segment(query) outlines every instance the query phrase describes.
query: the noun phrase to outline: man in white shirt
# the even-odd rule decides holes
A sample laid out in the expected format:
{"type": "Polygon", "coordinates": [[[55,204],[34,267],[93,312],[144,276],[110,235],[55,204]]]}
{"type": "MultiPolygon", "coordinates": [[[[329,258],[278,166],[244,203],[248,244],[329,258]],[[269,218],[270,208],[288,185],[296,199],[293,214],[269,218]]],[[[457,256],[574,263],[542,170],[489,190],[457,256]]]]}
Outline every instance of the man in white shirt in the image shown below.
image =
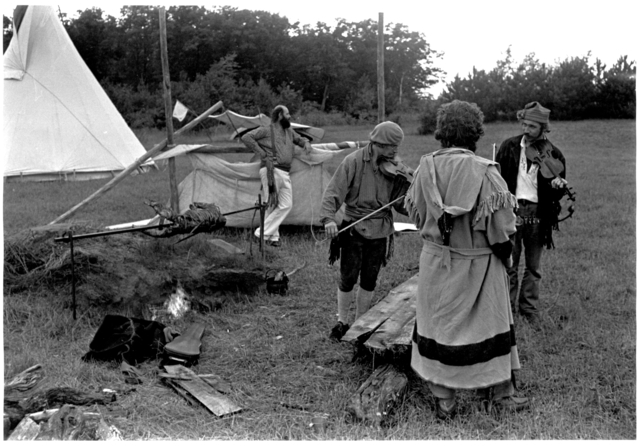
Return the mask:
{"type": "Polygon", "coordinates": [[[510,297],[513,311],[519,310],[520,314],[536,329],[540,326],[538,305],[539,297],[539,285],[541,278],[541,260],[543,248],[553,248],[552,230],[557,229],[560,206],[559,202],[564,194],[566,167],[565,158],[559,149],[549,142],[545,135],[550,131],[549,124],[550,110],[542,106],[537,101],[526,104],[524,109],[517,112],[517,117],[522,129],[522,134],[503,141],[496,156],[496,161],[500,164],[501,174],[507,183],[510,192],[516,196],[518,203],[516,227],[517,231],[513,238],[513,266],[508,269],[510,285],[510,297]],[[546,157],[559,167],[557,174],[550,177],[547,165],[540,166],[541,160],[546,157]],[[519,288],[518,266],[523,247],[525,264],[524,274],[519,288]]]}

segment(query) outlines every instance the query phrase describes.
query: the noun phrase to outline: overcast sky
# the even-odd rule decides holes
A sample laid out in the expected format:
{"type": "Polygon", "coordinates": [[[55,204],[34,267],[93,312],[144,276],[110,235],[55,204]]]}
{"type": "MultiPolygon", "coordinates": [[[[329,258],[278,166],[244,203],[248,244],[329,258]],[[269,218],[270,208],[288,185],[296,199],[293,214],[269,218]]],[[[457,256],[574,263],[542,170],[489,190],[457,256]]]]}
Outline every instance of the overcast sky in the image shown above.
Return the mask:
{"type": "MultiPolygon", "coordinates": [[[[540,0],[535,2],[496,0],[479,1],[463,0],[418,1],[392,0],[369,0],[361,1],[339,0],[293,1],[287,0],[234,0],[203,5],[208,8],[227,4],[241,9],[264,10],[287,17],[291,23],[298,21],[302,24],[315,25],[318,21],[334,26],[337,18],[343,18],[349,21],[377,20],[381,12],[385,23],[403,23],[411,31],[422,32],[432,49],[445,54],[436,64],[448,73],[445,81],[450,81],[457,74],[465,78],[474,68],[489,70],[495,67],[497,60],[503,59],[510,45],[515,62],[520,62],[528,53],[534,53],[540,61],[552,64],[565,58],[586,56],[590,50],[593,62],[597,56],[610,67],[620,55],[629,55],[630,59],[637,61],[639,43],[637,0],[608,0],[603,2],[555,0],[540,0]]],[[[66,2],[55,4],[72,17],[78,9],[84,10],[92,6],[100,7],[109,14],[119,17],[120,6],[105,2],[88,3],[66,2]]],[[[442,84],[431,90],[435,95],[444,88],[442,84]]],[[[8,14],[7,7],[3,6],[4,13],[8,14]]],[[[166,6],[179,3],[165,3],[166,6]]]]}

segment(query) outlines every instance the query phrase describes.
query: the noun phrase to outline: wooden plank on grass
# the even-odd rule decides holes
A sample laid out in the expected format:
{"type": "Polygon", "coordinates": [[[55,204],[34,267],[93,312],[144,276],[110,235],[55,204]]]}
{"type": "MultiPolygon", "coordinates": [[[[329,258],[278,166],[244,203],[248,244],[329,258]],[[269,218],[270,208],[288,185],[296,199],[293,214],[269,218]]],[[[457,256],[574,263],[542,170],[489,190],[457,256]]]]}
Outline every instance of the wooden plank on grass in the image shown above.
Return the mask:
{"type": "Polygon", "coordinates": [[[351,342],[365,337],[375,331],[410,299],[414,296],[417,289],[418,279],[418,275],[416,274],[406,281],[390,291],[388,295],[366,313],[360,317],[343,337],[341,341],[351,342]]]}
{"type": "Polygon", "coordinates": [[[193,371],[181,365],[166,365],[165,370],[169,373],[175,375],[184,375],[191,376],[192,380],[177,380],[173,383],[182,388],[199,401],[209,410],[214,414],[218,416],[223,416],[239,412],[243,409],[238,406],[208,384],[193,371]]]}
{"type": "Polygon", "coordinates": [[[11,434],[8,439],[10,441],[33,441],[37,437],[40,432],[40,427],[34,420],[29,417],[24,417],[17,426],[11,434]]]}
{"type": "Polygon", "coordinates": [[[407,321],[400,331],[397,337],[393,340],[393,344],[397,346],[410,346],[411,344],[413,331],[415,324],[415,299],[413,303],[414,310],[414,314],[412,318],[407,321]]]}
{"type": "Polygon", "coordinates": [[[412,326],[415,319],[415,298],[417,290],[417,281],[409,284],[402,289],[403,298],[398,303],[397,311],[388,318],[369,338],[365,343],[365,346],[377,350],[392,350],[396,347],[401,347],[407,340],[401,336],[405,326],[408,324],[412,326]]]}

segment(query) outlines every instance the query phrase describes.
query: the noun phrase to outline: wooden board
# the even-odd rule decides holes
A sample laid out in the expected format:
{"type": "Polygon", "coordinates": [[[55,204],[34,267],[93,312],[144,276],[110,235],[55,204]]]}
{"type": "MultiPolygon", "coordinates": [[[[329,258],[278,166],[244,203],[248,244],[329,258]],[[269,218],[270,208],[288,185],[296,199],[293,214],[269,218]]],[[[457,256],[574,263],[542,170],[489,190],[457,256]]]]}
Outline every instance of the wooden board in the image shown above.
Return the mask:
{"type": "Polygon", "coordinates": [[[397,337],[395,338],[394,343],[396,345],[407,346],[411,346],[413,330],[415,325],[415,300],[413,306],[414,312],[414,316],[409,320],[407,322],[402,328],[397,337]]]}
{"type": "Polygon", "coordinates": [[[191,377],[191,380],[174,380],[173,384],[179,386],[203,404],[209,411],[218,416],[223,416],[239,412],[243,409],[238,406],[208,384],[193,371],[181,365],[167,365],[163,368],[169,373],[175,375],[186,375],[191,377]]]}
{"type": "Polygon", "coordinates": [[[37,437],[40,432],[40,427],[34,420],[29,417],[24,417],[17,426],[8,438],[9,441],[33,441],[37,437]]]}
{"type": "MultiPolygon", "coordinates": [[[[390,291],[387,296],[358,319],[342,338],[342,341],[351,342],[363,339],[380,329],[384,323],[411,301],[415,302],[415,296],[417,291],[418,279],[418,273],[406,281],[390,291]]],[[[398,316],[401,320],[407,316],[404,314],[398,316]]],[[[413,312],[415,317],[415,303],[413,312]]]]}
{"type": "Polygon", "coordinates": [[[393,349],[398,346],[402,347],[410,344],[410,337],[408,341],[401,336],[406,325],[413,326],[415,319],[415,295],[417,291],[417,281],[402,289],[403,298],[398,304],[398,308],[369,338],[364,345],[372,349],[379,350],[393,349]]]}

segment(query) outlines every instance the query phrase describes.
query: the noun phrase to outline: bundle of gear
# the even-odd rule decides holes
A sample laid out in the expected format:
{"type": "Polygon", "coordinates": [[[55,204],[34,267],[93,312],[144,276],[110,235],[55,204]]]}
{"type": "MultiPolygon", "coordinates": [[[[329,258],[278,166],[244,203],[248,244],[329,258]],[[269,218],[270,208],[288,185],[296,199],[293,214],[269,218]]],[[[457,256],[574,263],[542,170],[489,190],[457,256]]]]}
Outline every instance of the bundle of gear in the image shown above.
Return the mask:
{"type": "Polygon", "coordinates": [[[146,234],[156,237],[170,237],[175,235],[184,234],[194,235],[200,233],[207,233],[223,228],[226,224],[226,219],[217,205],[213,203],[207,203],[195,202],[189,205],[189,209],[182,214],[177,213],[165,205],[151,200],[146,200],[144,203],[153,208],[157,215],[172,223],[172,226],[160,229],[156,229],[145,231],[146,234]]]}

